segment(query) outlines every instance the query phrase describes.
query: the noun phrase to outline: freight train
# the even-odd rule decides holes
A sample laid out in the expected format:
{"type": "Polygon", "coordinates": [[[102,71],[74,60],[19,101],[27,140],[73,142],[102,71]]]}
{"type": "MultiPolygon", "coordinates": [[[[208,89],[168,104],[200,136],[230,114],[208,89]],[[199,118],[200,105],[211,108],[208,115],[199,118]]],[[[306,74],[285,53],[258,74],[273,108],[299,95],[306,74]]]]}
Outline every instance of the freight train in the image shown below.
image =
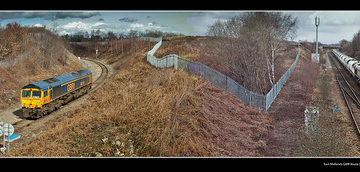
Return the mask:
{"type": "Polygon", "coordinates": [[[76,71],[40,81],[35,82],[24,86],[21,90],[21,105],[23,113],[23,118],[39,118],[59,108],[63,105],[87,93],[91,89],[92,83],[92,72],[87,69],[81,69],[83,70],[76,71]]]}
{"type": "Polygon", "coordinates": [[[360,61],[354,58],[348,56],[339,52],[338,50],[334,49],[332,51],[333,53],[342,64],[345,68],[355,79],[358,84],[360,84],[360,61]]]}

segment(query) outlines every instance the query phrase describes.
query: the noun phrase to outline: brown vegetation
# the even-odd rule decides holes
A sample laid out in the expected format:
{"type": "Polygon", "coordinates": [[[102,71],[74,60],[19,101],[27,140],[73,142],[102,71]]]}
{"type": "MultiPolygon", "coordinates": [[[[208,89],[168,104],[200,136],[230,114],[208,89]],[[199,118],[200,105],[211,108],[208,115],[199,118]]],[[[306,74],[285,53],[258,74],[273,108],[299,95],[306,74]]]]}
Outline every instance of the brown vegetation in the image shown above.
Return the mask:
{"type": "Polygon", "coordinates": [[[0,29],[0,78],[1,83],[0,88],[0,110],[19,101],[19,91],[21,87],[27,84],[75,70],[80,69],[82,66],[74,59],[70,59],[70,55],[65,48],[62,39],[43,28],[23,27],[16,23],[12,23],[3,28],[0,29]]]}
{"type": "MultiPolygon", "coordinates": [[[[79,44],[74,43],[70,44],[70,50],[74,55],[82,57],[92,58],[105,59],[103,58],[110,59],[116,59],[120,55],[126,55],[143,50],[144,48],[151,49],[154,45],[155,43],[147,41],[141,40],[135,37],[127,38],[127,39],[123,38],[106,40],[102,42],[97,41],[91,42],[79,42],[79,44]],[[98,50],[98,54],[96,57],[96,50],[98,50]]],[[[114,62],[110,63],[111,64],[114,62]]]]}
{"type": "Polygon", "coordinates": [[[201,117],[199,118],[204,144],[207,149],[206,156],[231,157],[238,157],[245,156],[254,157],[265,156],[262,151],[268,149],[267,143],[270,135],[273,129],[273,118],[267,113],[245,105],[239,99],[228,93],[217,88],[205,80],[201,79],[200,81],[199,88],[196,93],[200,99],[200,107],[201,117]]]}
{"type": "Polygon", "coordinates": [[[128,65],[117,72],[104,84],[102,88],[96,91],[82,107],[73,111],[67,119],[62,119],[41,135],[33,143],[12,152],[7,156],[150,156],[262,156],[259,150],[266,149],[266,141],[272,126],[272,120],[267,114],[253,108],[243,105],[241,101],[229,94],[213,86],[206,81],[194,75],[188,75],[185,71],[170,69],[157,69],[153,67],[144,60],[146,52],[133,54],[128,65]]]}
{"type": "MultiPolygon", "coordinates": [[[[230,77],[248,89],[255,92],[263,94],[267,93],[271,88],[271,83],[264,81],[268,78],[266,73],[258,72],[258,69],[264,69],[266,72],[266,64],[262,65],[262,61],[260,59],[256,60],[248,60],[252,58],[246,56],[242,56],[242,48],[243,44],[241,42],[228,38],[204,37],[196,36],[198,37],[188,36],[186,37],[178,37],[167,41],[163,41],[162,46],[155,52],[154,56],[158,57],[162,57],[169,54],[175,54],[196,61],[200,62],[212,68],[217,70],[230,77]],[[262,82],[254,82],[260,79],[265,80],[262,82]]],[[[287,42],[282,44],[282,48],[278,50],[278,54],[275,63],[275,81],[277,81],[290,66],[295,59],[297,53],[296,49],[287,42]]]]}
{"type": "Polygon", "coordinates": [[[359,59],[360,57],[360,30],[356,33],[355,33],[351,41],[348,41],[344,39],[339,42],[339,43],[341,47],[341,51],[349,56],[353,57],[354,58],[359,59]]]}
{"type": "Polygon", "coordinates": [[[275,62],[279,56],[278,54],[282,52],[284,47],[284,43],[286,43],[295,36],[297,25],[297,18],[293,18],[291,15],[278,12],[247,12],[242,15],[233,17],[225,21],[218,20],[212,25],[208,27],[208,35],[213,36],[220,40],[227,37],[226,42],[222,41],[222,45],[221,48],[225,49],[225,53],[222,54],[229,59],[230,63],[228,64],[232,71],[237,75],[244,72],[247,74],[242,74],[245,87],[249,88],[251,91],[265,94],[269,91],[268,87],[274,85],[277,79],[275,77],[275,62]]]}
{"type": "MultiPolygon", "coordinates": [[[[273,147],[268,145],[268,141],[273,141],[274,121],[273,117],[266,113],[245,105],[237,98],[215,87],[206,81],[194,75],[189,75],[185,72],[172,69],[156,69],[145,61],[146,51],[152,47],[146,42],[138,44],[131,43],[129,47],[136,50],[128,53],[120,52],[119,46],[105,46],[101,48],[99,58],[110,63],[118,71],[98,90],[89,96],[88,102],[72,112],[68,117],[61,119],[44,132],[32,143],[11,152],[8,156],[165,156],[265,156],[270,154],[273,147]]],[[[224,39],[217,41],[211,37],[176,37],[163,42],[165,46],[160,48],[155,56],[162,57],[161,53],[177,54],[206,64],[228,75],[237,77],[240,83],[250,82],[246,77],[246,71],[233,73],[231,65],[234,60],[225,47],[233,48],[233,39],[224,39]]],[[[295,57],[296,53],[292,51],[279,52],[278,71],[284,71],[288,68],[295,57]]],[[[281,76],[282,72],[275,71],[275,76],[281,76]]],[[[89,56],[93,50],[92,47],[84,47],[89,49],[89,56]]],[[[284,50],[289,48],[284,46],[284,50]]]]}
{"type": "Polygon", "coordinates": [[[319,66],[310,60],[310,55],[308,52],[301,50],[301,57],[296,66],[289,79],[272,105],[269,110],[268,113],[274,116],[274,130],[268,144],[268,148],[265,152],[265,156],[301,156],[301,154],[295,154],[295,152],[299,150],[299,144],[303,143],[308,138],[304,130],[304,112],[305,108],[312,99],[313,92],[316,86],[316,81],[318,76],[319,66]]]}

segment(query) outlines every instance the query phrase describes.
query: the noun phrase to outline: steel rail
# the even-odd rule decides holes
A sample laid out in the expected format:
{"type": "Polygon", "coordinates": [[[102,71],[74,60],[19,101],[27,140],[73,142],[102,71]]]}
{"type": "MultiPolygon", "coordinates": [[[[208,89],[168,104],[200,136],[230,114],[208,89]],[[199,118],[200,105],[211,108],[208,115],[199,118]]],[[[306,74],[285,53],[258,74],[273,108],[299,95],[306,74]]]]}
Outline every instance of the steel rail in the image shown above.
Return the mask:
{"type": "Polygon", "coordinates": [[[108,76],[109,72],[109,69],[102,63],[96,60],[87,58],[81,58],[81,59],[93,62],[100,66],[102,71],[100,75],[93,83],[97,83],[98,84],[94,86],[91,90],[92,91],[97,90],[99,86],[103,83],[108,76]]]}
{"type": "Polygon", "coordinates": [[[337,78],[337,81],[342,92],[342,94],[345,100],[347,106],[352,118],[358,133],[360,136],[360,130],[357,122],[354,115],[351,107],[348,101],[344,92],[344,89],[339,80],[337,78]]]}
{"type": "Polygon", "coordinates": [[[360,102],[360,101],[356,95],[355,94],[355,93],[359,95],[360,97],[360,93],[359,93],[356,91],[355,90],[348,82],[342,73],[337,65],[335,65],[335,66],[337,70],[340,74],[343,79],[348,87],[349,87],[351,92],[352,92],[356,99],[359,104],[360,102]]]}
{"type": "MultiPolygon", "coordinates": [[[[337,75],[338,74],[335,74],[336,80],[339,86],[343,96],[348,109],[350,113],[352,119],[355,125],[355,127],[360,137],[360,129],[357,121],[354,115],[353,110],[347,98],[346,99],[346,95],[350,97],[355,103],[359,108],[360,106],[360,101],[359,103],[358,99],[352,90],[353,89],[342,74],[340,70],[339,69],[336,64],[332,63],[336,68],[339,74],[340,73],[342,76],[343,80],[345,80],[346,85],[349,87],[353,94],[356,98],[356,101],[350,94],[350,93],[345,90],[343,85],[341,83],[337,75]]],[[[332,55],[331,61],[334,62],[332,58],[334,58],[332,55]]]]}

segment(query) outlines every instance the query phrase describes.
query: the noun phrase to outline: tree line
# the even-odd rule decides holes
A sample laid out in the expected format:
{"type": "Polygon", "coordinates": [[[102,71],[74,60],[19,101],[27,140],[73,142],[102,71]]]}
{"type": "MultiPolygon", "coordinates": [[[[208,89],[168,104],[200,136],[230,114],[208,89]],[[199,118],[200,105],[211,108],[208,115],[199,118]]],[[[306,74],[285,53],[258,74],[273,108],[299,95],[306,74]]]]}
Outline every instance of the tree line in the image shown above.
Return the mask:
{"type": "Polygon", "coordinates": [[[137,37],[158,37],[163,36],[161,37],[170,36],[183,36],[183,34],[179,33],[166,32],[155,30],[156,31],[149,30],[143,31],[131,30],[128,32],[122,32],[116,33],[112,31],[104,32],[99,30],[99,29],[97,30],[92,30],[90,33],[86,31],[80,31],[73,34],[66,34],[61,36],[62,38],[71,42],[77,42],[98,41],[110,40],[119,39],[127,39],[137,37]]]}
{"type": "Polygon", "coordinates": [[[339,42],[339,43],[341,47],[343,52],[348,55],[355,58],[360,59],[360,30],[356,33],[355,33],[351,41],[348,41],[344,39],[339,42]]]}
{"type": "Polygon", "coordinates": [[[266,93],[269,85],[274,85],[276,81],[275,78],[275,63],[280,52],[287,40],[292,40],[296,35],[298,20],[289,14],[278,12],[247,12],[242,15],[236,16],[224,21],[218,20],[208,27],[207,35],[216,37],[219,40],[223,41],[223,48],[226,56],[229,61],[228,66],[229,70],[243,80],[243,85],[253,91],[266,93]]]}
{"type": "MultiPolygon", "coordinates": [[[[0,61],[22,60],[26,60],[29,62],[36,62],[37,65],[46,69],[48,69],[55,65],[53,64],[57,62],[63,65],[67,64],[68,57],[66,51],[65,44],[64,40],[57,35],[50,31],[44,28],[40,27],[36,27],[22,26],[15,22],[11,23],[8,23],[4,28],[0,28],[0,61]]],[[[34,67],[29,63],[27,63],[28,67],[33,70],[34,67]]]]}

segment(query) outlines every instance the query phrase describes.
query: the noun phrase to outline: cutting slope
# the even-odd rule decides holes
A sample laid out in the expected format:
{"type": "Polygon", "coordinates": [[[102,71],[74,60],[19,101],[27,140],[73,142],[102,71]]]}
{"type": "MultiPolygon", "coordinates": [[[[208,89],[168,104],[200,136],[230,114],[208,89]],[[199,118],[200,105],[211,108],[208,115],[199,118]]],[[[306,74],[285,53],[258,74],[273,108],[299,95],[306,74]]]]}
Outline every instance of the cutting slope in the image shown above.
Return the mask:
{"type": "Polygon", "coordinates": [[[0,111],[10,106],[13,106],[20,101],[20,94],[19,90],[25,85],[37,81],[45,79],[73,71],[81,69],[82,67],[78,60],[66,50],[64,41],[58,36],[43,28],[27,27],[23,27],[16,23],[11,23],[6,26],[6,28],[0,28],[0,89],[0,111]]]}
{"type": "Polygon", "coordinates": [[[146,52],[134,54],[128,65],[117,72],[98,90],[90,97],[88,102],[72,112],[69,118],[63,119],[54,125],[47,131],[40,135],[36,141],[20,149],[12,151],[8,156],[262,156],[261,150],[266,148],[267,135],[272,131],[272,119],[268,114],[246,106],[239,100],[233,96],[213,86],[206,81],[194,75],[189,75],[183,71],[171,69],[156,69],[146,62],[145,58],[146,52]]]}
{"type": "MultiPolygon", "coordinates": [[[[228,76],[249,90],[261,94],[266,94],[271,88],[271,84],[268,80],[268,72],[266,71],[267,65],[264,58],[260,58],[256,59],[255,56],[249,56],[249,49],[241,42],[235,42],[229,38],[223,38],[207,36],[183,36],[181,37],[165,37],[159,49],[154,54],[155,57],[163,57],[170,54],[176,54],[180,56],[206,65],[228,76]]],[[[291,42],[285,42],[281,44],[281,48],[276,51],[275,68],[275,81],[278,81],[295,60],[297,51],[291,42]]]]}

